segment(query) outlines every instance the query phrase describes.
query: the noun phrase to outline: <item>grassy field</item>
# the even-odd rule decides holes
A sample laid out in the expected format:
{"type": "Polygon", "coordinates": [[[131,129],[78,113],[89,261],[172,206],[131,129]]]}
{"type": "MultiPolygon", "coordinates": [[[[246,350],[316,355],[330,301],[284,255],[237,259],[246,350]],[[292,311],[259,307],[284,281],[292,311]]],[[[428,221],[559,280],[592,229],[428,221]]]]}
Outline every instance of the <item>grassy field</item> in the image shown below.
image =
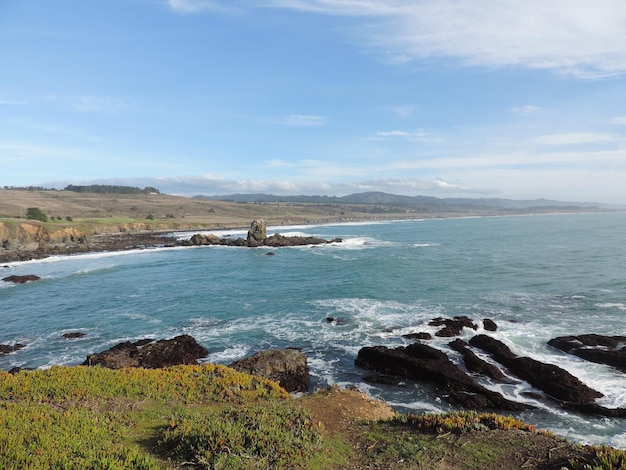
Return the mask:
{"type": "Polygon", "coordinates": [[[0,189],[0,218],[8,219],[24,217],[29,207],[37,207],[58,225],[69,225],[67,218],[71,218],[74,224],[79,223],[114,224],[140,222],[159,227],[166,225],[174,227],[247,227],[253,219],[264,218],[270,225],[305,224],[332,221],[364,220],[377,218],[403,218],[417,215],[407,214],[406,209],[402,209],[362,204],[253,203],[240,203],[224,201],[214,201],[158,194],[141,194],[135,195],[113,194],[80,193],[69,191],[33,191],[0,189]]]}
{"type": "Polygon", "coordinates": [[[291,397],[275,383],[216,365],[179,366],[158,370],[136,369],[109,370],[98,367],[56,367],[46,370],[0,374],[0,469],[177,469],[190,468],[213,469],[456,469],[532,468],[609,469],[625,468],[625,453],[617,450],[575,446],[512,418],[492,414],[458,413],[439,415],[401,415],[355,391],[333,388],[297,399],[291,397]]]}

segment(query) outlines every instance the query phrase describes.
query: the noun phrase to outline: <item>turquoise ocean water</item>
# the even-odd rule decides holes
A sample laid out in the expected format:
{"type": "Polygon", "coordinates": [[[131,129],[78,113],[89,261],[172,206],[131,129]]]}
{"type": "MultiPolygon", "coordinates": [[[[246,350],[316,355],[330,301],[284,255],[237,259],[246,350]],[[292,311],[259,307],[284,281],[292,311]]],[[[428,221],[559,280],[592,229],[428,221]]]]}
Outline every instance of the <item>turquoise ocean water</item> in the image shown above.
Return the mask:
{"type": "MultiPolygon", "coordinates": [[[[12,264],[0,270],[0,277],[16,274],[37,274],[43,280],[18,286],[0,282],[0,343],[26,343],[26,348],[0,358],[0,369],[80,364],[88,353],[100,351],[122,341],[190,334],[211,351],[208,361],[226,364],[265,348],[297,346],[309,357],[314,389],[331,384],[354,385],[404,411],[444,411],[452,408],[435,398],[429,385],[407,382],[400,386],[371,386],[361,380],[365,372],[353,366],[359,348],[368,345],[404,346],[403,333],[436,330],[426,324],[434,317],[466,315],[476,320],[491,318],[500,326],[494,336],[508,344],[514,352],[559,365],[606,395],[598,402],[609,407],[626,407],[626,375],[610,368],[565,355],[545,345],[550,338],[561,335],[591,333],[626,336],[626,213],[442,219],[380,223],[346,224],[280,228],[282,235],[303,234],[344,239],[343,243],[312,247],[269,249],[265,248],[189,247],[81,255],[12,264]],[[62,339],[63,332],[84,331],[85,337],[73,340],[62,339]]],[[[524,383],[513,386],[482,382],[514,399],[535,404],[538,408],[518,415],[522,419],[580,443],[604,443],[626,449],[626,420],[587,417],[556,410],[520,395],[532,388],[524,383]]],[[[437,339],[429,343],[454,355],[445,345],[450,339],[437,339]]],[[[468,340],[474,332],[466,331],[463,337],[468,340]]]]}

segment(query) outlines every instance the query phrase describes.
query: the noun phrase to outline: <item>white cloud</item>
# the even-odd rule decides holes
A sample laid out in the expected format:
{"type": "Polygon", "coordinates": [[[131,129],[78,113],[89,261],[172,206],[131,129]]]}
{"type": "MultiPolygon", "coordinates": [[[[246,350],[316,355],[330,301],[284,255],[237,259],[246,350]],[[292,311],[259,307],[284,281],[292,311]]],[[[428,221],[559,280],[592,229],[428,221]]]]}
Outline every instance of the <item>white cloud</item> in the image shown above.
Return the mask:
{"type": "Polygon", "coordinates": [[[519,114],[532,114],[537,112],[541,110],[542,108],[537,106],[531,105],[525,105],[523,106],[511,108],[513,112],[519,114]]]}
{"type": "Polygon", "coordinates": [[[324,116],[310,115],[290,115],[282,122],[285,124],[291,126],[303,127],[318,126],[325,124],[326,119],[324,116]]]}
{"type": "Polygon", "coordinates": [[[613,124],[620,125],[626,125],[626,116],[618,116],[620,117],[616,117],[611,121],[613,124]]]}
{"type": "Polygon", "coordinates": [[[416,107],[413,105],[405,105],[401,106],[396,106],[391,108],[396,117],[403,119],[406,119],[412,116],[415,111],[416,107]]]}
{"type": "Polygon", "coordinates": [[[411,142],[430,143],[439,142],[440,138],[432,134],[422,130],[418,130],[413,132],[409,132],[400,130],[394,130],[390,131],[378,131],[374,136],[369,138],[368,140],[381,141],[400,139],[406,140],[411,142]]]}
{"type": "Polygon", "coordinates": [[[561,134],[553,134],[541,136],[535,139],[536,143],[544,145],[565,145],[588,144],[593,144],[613,142],[616,141],[616,137],[610,134],[600,133],[565,133],[561,134]]]}
{"type": "Polygon", "coordinates": [[[75,110],[83,112],[117,112],[129,108],[130,104],[121,99],[105,96],[82,95],[72,99],[71,107],[75,110]]]}
{"type": "Polygon", "coordinates": [[[207,0],[167,0],[167,3],[170,9],[178,13],[195,13],[206,10],[216,8],[214,2],[207,0]]]}
{"type": "Polygon", "coordinates": [[[368,25],[358,30],[364,32],[359,38],[361,42],[395,62],[442,57],[457,60],[467,65],[498,67],[511,66],[553,70],[559,73],[588,78],[626,74],[626,3],[622,0],[499,0],[475,0],[464,2],[452,0],[257,0],[256,5],[285,8],[306,12],[335,15],[368,16],[368,25]],[[378,18],[378,22],[372,21],[371,17],[378,18]]]}

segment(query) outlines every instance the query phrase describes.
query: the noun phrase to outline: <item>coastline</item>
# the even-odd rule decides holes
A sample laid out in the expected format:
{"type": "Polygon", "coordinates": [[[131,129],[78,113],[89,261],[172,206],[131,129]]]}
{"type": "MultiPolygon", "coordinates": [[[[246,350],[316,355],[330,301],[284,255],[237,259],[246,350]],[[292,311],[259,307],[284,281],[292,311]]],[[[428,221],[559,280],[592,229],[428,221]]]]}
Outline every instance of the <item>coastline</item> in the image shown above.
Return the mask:
{"type": "MultiPolygon", "coordinates": [[[[79,254],[122,251],[155,248],[169,248],[183,245],[179,237],[172,236],[172,234],[188,233],[192,235],[198,233],[215,232],[248,231],[251,220],[246,222],[240,220],[226,224],[215,223],[199,224],[192,227],[177,223],[159,223],[158,228],[146,229],[146,224],[139,222],[131,224],[104,226],[93,224],[93,228],[81,223],[82,230],[71,224],[65,225],[55,233],[73,233],[71,237],[65,236],[56,241],[50,235],[51,229],[46,229],[48,225],[24,219],[21,226],[33,224],[38,228],[36,233],[28,234],[28,239],[13,240],[2,237],[0,248],[0,268],[9,263],[44,259],[51,256],[68,256],[79,254]],[[74,238],[74,233],[79,233],[79,237],[74,238]],[[46,235],[41,236],[42,227],[46,235]]],[[[302,220],[298,218],[276,217],[265,219],[269,228],[289,227],[293,226],[304,227],[333,224],[332,225],[404,222],[437,219],[473,218],[492,217],[515,217],[598,213],[607,211],[553,211],[482,211],[457,213],[395,214],[361,217],[339,217],[333,216],[302,220]]],[[[0,229],[4,226],[0,220],[0,229]]]]}

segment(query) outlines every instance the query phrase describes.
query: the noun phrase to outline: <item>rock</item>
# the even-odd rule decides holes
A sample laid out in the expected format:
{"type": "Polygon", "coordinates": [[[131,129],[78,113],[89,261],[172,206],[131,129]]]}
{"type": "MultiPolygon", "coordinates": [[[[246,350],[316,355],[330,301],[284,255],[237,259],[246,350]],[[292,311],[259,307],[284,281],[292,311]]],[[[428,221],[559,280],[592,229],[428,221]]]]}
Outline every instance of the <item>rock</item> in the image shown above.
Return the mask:
{"type": "Polygon", "coordinates": [[[325,244],[330,242],[324,239],[317,237],[301,237],[297,236],[293,237],[287,237],[277,233],[269,237],[264,240],[263,243],[265,246],[278,247],[296,246],[315,245],[325,244]]]}
{"type": "Polygon", "coordinates": [[[0,355],[8,354],[16,351],[21,349],[25,347],[25,345],[20,343],[16,343],[12,345],[2,344],[0,344],[0,355]]]}
{"type": "Polygon", "coordinates": [[[463,328],[466,327],[475,330],[478,328],[468,316],[456,316],[452,319],[439,317],[434,319],[429,322],[429,326],[440,326],[444,325],[444,328],[437,332],[434,336],[443,337],[451,337],[460,335],[463,328]]]}
{"type": "Polygon", "coordinates": [[[469,371],[484,375],[500,382],[507,382],[505,375],[498,367],[483,360],[476,356],[474,352],[469,349],[469,345],[464,341],[460,339],[457,339],[447,344],[453,349],[461,353],[466,367],[469,371]]]}
{"type": "Polygon", "coordinates": [[[188,244],[194,246],[215,245],[220,244],[220,239],[216,235],[212,234],[195,234],[188,240],[188,244]]]}
{"type": "Polygon", "coordinates": [[[261,219],[253,221],[247,235],[247,242],[248,246],[253,247],[261,246],[267,238],[267,233],[266,222],[261,219]]]}
{"type": "Polygon", "coordinates": [[[42,279],[38,276],[34,275],[13,275],[6,277],[2,278],[2,281],[8,282],[12,282],[18,284],[22,284],[28,282],[36,281],[42,279]]]}
{"type": "Polygon", "coordinates": [[[588,361],[612,366],[626,373],[626,337],[622,336],[606,336],[594,334],[587,334],[576,336],[566,336],[554,338],[548,341],[549,345],[570,354],[575,355],[588,361]]]}
{"type": "Polygon", "coordinates": [[[405,384],[401,377],[382,374],[369,374],[364,376],[363,375],[363,379],[366,383],[375,384],[385,385],[400,386],[405,384]]]}
{"type": "Polygon", "coordinates": [[[444,352],[420,343],[416,343],[409,346],[392,349],[383,346],[365,347],[359,351],[355,364],[359,367],[388,375],[395,375],[415,380],[431,382],[435,384],[441,397],[455,405],[473,409],[492,408],[518,411],[529,408],[525,405],[505,399],[501,394],[487,389],[476,382],[467,374],[452,363],[444,352]]]}
{"type": "Polygon", "coordinates": [[[488,331],[494,332],[497,331],[497,325],[493,320],[489,319],[483,319],[483,328],[488,331]]]}
{"type": "Polygon", "coordinates": [[[265,378],[276,382],[282,387],[289,392],[306,392],[310,384],[310,378],[306,355],[296,349],[271,349],[258,352],[252,356],[232,363],[230,367],[239,371],[265,378]]]}
{"type": "Polygon", "coordinates": [[[271,252],[264,253],[268,256],[275,256],[275,253],[271,252]]]}
{"type": "Polygon", "coordinates": [[[83,332],[72,332],[68,333],[64,333],[62,336],[63,338],[68,339],[73,339],[80,338],[85,336],[85,333],[83,332]]]}
{"type": "Polygon", "coordinates": [[[432,336],[430,333],[426,332],[419,332],[415,333],[410,333],[402,335],[403,338],[408,339],[428,340],[432,340],[432,336]]]}
{"type": "Polygon", "coordinates": [[[558,400],[577,403],[592,403],[595,399],[604,396],[599,392],[590,388],[570,373],[554,365],[543,363],[532,358],[516,356],[504,343],[485,335],[476,335],[469,341],[470,345],[480,348],[488,352],[495,360],[509,369],[513,374],[558,400]]]}
{"type": "Polygon", "coordinates": [[[93,366],[98,365],[113,369],[119,369],[131,367],[158,368],[180,365],[196,364],[198,359],[208,356],[208,350],[197,343],[195,339],[188,335],[181,335],[168,340],[161,340],[154,342],[150,339],[148,345],[144,339],[133,344],[129,341],[120,343],[105,351],[87,356],[86,361],[81,365],[93,366]]]}

